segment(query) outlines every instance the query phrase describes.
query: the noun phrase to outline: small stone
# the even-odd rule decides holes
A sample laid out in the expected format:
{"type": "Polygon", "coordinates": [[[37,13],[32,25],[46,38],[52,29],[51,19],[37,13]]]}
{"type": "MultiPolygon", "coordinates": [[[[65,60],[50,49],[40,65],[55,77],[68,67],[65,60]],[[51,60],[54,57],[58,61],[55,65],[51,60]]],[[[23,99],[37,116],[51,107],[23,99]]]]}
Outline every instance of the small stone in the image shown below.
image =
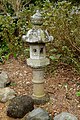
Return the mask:
{"type": "Polygon", "coordinates": [[[18,96],[14,98],[13,98],[8,106],[7,110],[7,114],[9,117],[16,118],[23,118],[26,114],[34,109],[34,102],[32,98],[26,95],[22,95],[24,96],[18,96]]]}
{"type": "Polygon", "coordinates": [[[8,76],[6,72],[2,71],[0,74],[0,88],[2,88],[6,87],[7,84],[10,83],[9,77],[8,76]]]}
{"type": "Polygon", "coordinates": [[[78,108],[80,108],[80,105],[78,105],[78,108]]]}
{"type": "Polygon", "coordinates": [[[0,88],[0,102],[4,102],[3,103],[8,101],[9,100],[15,97],[15,93],[16,94],[14,90],[8,87],[4,88],[0,88]]]}
{"type": "Polygon", "coordinates": [[[46,112],[48,111],[46,111],[41,108],[36,108],[38,109],[35,109],[31,112],[29,113],[28,117],[25,118],[25,120],[51,120],[51,119],[48,113],[46,112]]]}
{"type": "Polygon", "coordinates": [[[62,113],[54,117],[54,120],[78,120],[75,116],[71,114],[66,112],[62,112],[62,113]]]}

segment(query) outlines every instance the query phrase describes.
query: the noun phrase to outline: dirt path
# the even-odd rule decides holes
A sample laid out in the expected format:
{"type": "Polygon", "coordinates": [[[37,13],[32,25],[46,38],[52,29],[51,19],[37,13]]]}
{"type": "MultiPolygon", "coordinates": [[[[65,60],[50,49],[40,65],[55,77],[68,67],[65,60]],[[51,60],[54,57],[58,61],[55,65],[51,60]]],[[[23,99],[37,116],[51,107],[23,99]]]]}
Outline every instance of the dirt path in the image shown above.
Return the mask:
{"type": "MultiPolygon", "coordinates": [[[[80,97],[77,97],[76,95],[76,91],[80,90],[80,76],[75,73],[72,68],[66,66],[60,65],[54,75],[53,75],[48,71],[45,75],[46,82],[45,83],[45,91],[49,93],[50,97],[51,98],[49,102],[44,105],[41,105],[41,107],[45,108],[48,112],[54,116],[55,115],[64,111],[74,114],[80,120],[80,97]]],[[[32,72],[31,68],[30,68],[24,63],[19,60],[15,60],[13,59],[9,61],[2,65],[0,65],[0,67],[2,67],[4,71],[6,71],[9,77],[12,82],[12,86],[9,87],[13,88],[16,91],[18,95],[26,94],[28,95],[32,94],[32,72]]],[[[6,116],[6,110],[8,103],[5,104],[1,103],[0,104],[0,120],[15,120],[15,119],[10,118],[6,116]]],[[[35,107],[37,107],[36,105],[35,107]]],[[[17,120],[19,120],[18,118],[17,120]]]]}

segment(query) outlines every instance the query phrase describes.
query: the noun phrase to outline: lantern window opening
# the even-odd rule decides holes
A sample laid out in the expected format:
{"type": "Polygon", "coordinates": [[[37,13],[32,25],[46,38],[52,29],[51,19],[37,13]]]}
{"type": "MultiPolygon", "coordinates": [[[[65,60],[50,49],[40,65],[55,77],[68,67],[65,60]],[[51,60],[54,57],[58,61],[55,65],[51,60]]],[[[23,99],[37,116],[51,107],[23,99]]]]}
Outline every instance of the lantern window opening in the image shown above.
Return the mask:
{"type": "Polygon", "coordinates": [[[37,51],[37,49],[33,49],[33,52],[36,53],[37,51]]]}
{"type": "Polygon", "coordinates": [[[40,54],[43,54],[43,48],[40,48],[40,54]]]}

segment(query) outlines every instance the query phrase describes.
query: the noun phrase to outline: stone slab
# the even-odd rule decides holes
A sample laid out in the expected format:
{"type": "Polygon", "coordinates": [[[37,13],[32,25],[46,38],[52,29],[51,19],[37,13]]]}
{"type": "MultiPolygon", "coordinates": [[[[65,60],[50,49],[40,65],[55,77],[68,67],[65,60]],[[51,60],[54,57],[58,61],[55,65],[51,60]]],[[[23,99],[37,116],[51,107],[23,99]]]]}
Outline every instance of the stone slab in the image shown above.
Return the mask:
{"type": "Polygon", "coordinates": [[[6,87],[6,83],[7,85],[10,81],[8,76],[6,72],[4,71],[3,70],[0,74],[0,88],[2,88],[6,87]]]}
{"type": "Polygon", "coordinates": [[[31,112],[30,112],[28,116],[25,120],[51,120],[49,115],[47,111],[41,108],[36,108],[38,109],[35,109],[31,112]]]}
{"type": "Polygon", "coordinates": [[[16,94],[14,90],[8,87],[4,88],[0,88],[0,102],[3,102],[4,103],[11,99],[15,97],[16,94]]]}

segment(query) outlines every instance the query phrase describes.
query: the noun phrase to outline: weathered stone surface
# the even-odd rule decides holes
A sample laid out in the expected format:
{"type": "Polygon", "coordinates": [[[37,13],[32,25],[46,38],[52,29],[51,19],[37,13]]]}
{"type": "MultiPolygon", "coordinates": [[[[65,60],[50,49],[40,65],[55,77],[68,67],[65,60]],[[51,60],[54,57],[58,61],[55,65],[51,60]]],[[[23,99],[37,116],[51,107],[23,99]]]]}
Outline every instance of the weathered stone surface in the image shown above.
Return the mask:
{"type": "Polygon", "coordinates": [[[50,62],[48,58],[40,59],[35,60],[37,59],[33,59],[29,58],[28,60],[27,58],[27,64],[32,67],[34,68],[45,67],[45,66],[50,64],[50,62]]]}
{"type": "Polygon", "coordinates": [[[75,116],[71,114],[66,112],[62,112],[62,113],[54,117],[54,120],[78,120],[75,116]]]}
{"type": "Polygon", "coordinates": [[[28,117],[25,118],[25,120],[51,120],[51,118],[50,118],[48,113],[44,110],[42,108],[38,108],[36,109],[35,109],[31,112],[29,113],[28,117]]]}
{"type": "Polygon", "coordinates": [[[44,94],[46,95],[42,97],[38,97],[32,96],[32,97],[34,100],[34,104],[38,105],[43,104],[43,105],[48,102],[49,102],[50,98],[49,94],[44,94]]]}
{"type": "Polygon", "coordinates": [[[6,85],[7,84],[10,82],[9,78],[6,72],[2,71],[0,74],[0,88],[4,88],[6,85]]]}
{"type": "Polygon", "coordinates": [[[45,31],[38,27],[36,27],[36,25],[40,25],[40,27],[42,23],[43,25],[43,18],[40,12],[37,10],[35,14],[32,16],[31,17],[31,22],[35,25],[35,29],[33,28],[28,31],[26,35],[23,35],[22,39],[27,42],[32,43],[45,43],[53,41],[53,37],[48,35],[50,34],[46,31],[48,30],[45,30],[45,31]]]}
{"type": "Polygon", "coordinates": [[[18,118],[22,118],[30,111],[34,109],[34,102],[32,98],[26,95],[22,95],[24,96],[18,96],[12,99],[7,109],[7,114],[9,117],[18,118]]]}
{"type": "Polygon", "coordinates": [[[0,88],[0,102],[6,102],[11,99],[15,97],[15,93],[16,94],[14,90],[9,88],[10,87],[5,87],[7,88],[0,88]]]}

